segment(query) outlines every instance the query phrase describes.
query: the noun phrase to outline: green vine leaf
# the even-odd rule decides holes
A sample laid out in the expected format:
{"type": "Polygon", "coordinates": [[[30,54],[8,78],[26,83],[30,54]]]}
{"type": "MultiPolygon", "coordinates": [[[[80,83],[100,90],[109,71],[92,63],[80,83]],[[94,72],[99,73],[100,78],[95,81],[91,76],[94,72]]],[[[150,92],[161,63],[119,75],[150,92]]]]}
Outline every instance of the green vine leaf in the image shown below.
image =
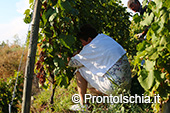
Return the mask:
{"type": "Polygon", "coordinates": [[[72,9],[71,4],[66,0],[58,0],[58,3],[62,11],[63,10],[67,12],[67,13],[71,11],[72,9]]]}
{"type": "Polygon", "coordinates": [[[167,48],[169,51],[170,53],[170,42],[168,45],[167,43],[167,48]]]}
{"type": "Polygon", "coordinates": [[[57,15],[57,13],[53,13],[49,18],[49,22],[53,22],[53,21],[57,15]]]}
{"type": "Polygon", "coordinates": [[[154,81],[155,77],[154,79],[154,74],[153,70],[152,70],[148,72],[146,70],[142,69],[142,70],[139,77],[138,78],[139,81],[142,87],[147,91],[154,85],[154,81]]]}
{"type": "Polygon", "coordinates": [[[139,25],[146,26],[144,25],[149,26],[150,25],[154,18],[154,15],[152,11],[150,15],[148,13],[145,15],[145,19],[139,23],[141,24],[139,25]]]}
{"type": "Polygon", "coordinates": [[[71,36],[73,35],[68,35],[60,34],[59,38],[60,36],[60,40],[62,44],[62,46],[63,44],[66,48],[71,49],[71,47],[75,42],[75,37],[71,36]]]}

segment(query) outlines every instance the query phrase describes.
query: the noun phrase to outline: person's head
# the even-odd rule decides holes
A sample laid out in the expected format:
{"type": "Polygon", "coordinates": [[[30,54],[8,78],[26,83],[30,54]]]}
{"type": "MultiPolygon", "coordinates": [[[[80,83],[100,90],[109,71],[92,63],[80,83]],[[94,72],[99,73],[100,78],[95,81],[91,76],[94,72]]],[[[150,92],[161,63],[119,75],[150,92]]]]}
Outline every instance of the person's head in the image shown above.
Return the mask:
{"type": "Polygon", "coordinates": [[[128,7],[129,8],[135,12],[139,12],[139,10],[141,6],[140,2],[137,0],[129,0],[127,5],[128,7]]]}
{"type": "Polygon", "coordinates": [[[80,28],[80,32],[77,33],[77,38],[81,41],[83,46],[84,46],[90,43],[98,34],[95,28],[93,28],[90,24],[86,24],[84,25],[80,28]]]}

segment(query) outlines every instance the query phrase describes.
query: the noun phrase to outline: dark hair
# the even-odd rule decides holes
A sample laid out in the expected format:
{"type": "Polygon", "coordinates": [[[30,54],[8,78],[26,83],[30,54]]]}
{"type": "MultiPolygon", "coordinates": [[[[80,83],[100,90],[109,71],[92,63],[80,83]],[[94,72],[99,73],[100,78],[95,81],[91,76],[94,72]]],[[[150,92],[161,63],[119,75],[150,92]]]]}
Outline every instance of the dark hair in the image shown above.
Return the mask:
{"type": "Polygon", "coordinates": [[[82,39],[86,41],[88,41],[88,39],[89,37],[93,39],[98,35],[98,34],[95,28],[93,27],[89,24],[87,24],[83,25],[80,29],[80,32],[77,33],[77,37],[78,39],[82,39]]]}
{"type": "Polygon", "coordinates": [[[140,1],[136,0],[129,0],[127,4],[128,8],[131,8],[131,4],[134,3],[136,4],[140,1]]]}

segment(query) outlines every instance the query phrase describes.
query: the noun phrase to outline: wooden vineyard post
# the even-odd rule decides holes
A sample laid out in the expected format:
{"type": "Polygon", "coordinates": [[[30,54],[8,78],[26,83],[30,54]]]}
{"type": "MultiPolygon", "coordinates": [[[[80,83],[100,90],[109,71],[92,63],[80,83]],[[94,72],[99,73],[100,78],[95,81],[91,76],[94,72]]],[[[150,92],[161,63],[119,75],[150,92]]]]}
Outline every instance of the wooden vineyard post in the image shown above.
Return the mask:
{"type": "Polygon", "coordinates": [[[32,82],[34,71],[35,58],[36,54],[37,45],[38,35],[39,27],[40,17],[40,13],[41,5],[40,0],[35,0],[34,7],[33,15],[32,20],[31,32],[30,37],[30,41],[28,51],[27,61],[26,65],[24,81],[23,99],[22,106],[22,113],[30,113],[31,94],[32,86],[32,82]]]}

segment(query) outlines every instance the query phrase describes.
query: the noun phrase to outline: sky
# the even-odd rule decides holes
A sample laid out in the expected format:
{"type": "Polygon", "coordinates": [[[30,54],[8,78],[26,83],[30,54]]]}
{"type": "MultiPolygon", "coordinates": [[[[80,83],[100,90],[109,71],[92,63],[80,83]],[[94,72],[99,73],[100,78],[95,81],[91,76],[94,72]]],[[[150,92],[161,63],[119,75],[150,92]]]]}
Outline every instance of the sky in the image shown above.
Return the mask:
{"type": "Polygon", "coordinates": [[[29,0],[11,0],[10,2],[7,0],[1,0],[0,13],[0,44],[3,41],[7,42],[8,39],[9,43],[11,43],[16,39],[13,37],[18,37],[21,41],[21,43],[25,42],[26,37],[28,29],[28,25],[23,22],[24,15],[23,15],[25,10],[28,8],[29,8],[29,0]]]}
{"type": "MultiPolygon", "coordinates": [[[[16,38],[20,40],[19,44],[24,44],[26,39],[27,34],[29,25],[24,23],[23,19],[24,17],[24,11],[29,8],[29,0],[10,0],[10,2],[7,0],[1,0],[0,13],[0,43],[9,41],[7,42],[9,43],[13,43],[14,40],[16,40],[16,38]]],[[[123,3],[126,8],[127,6],[127,1],[129,0],[122,0],[122,4],[123,3]]],[[[127,11],[131,11],[129,8],[127,11]]]]}

